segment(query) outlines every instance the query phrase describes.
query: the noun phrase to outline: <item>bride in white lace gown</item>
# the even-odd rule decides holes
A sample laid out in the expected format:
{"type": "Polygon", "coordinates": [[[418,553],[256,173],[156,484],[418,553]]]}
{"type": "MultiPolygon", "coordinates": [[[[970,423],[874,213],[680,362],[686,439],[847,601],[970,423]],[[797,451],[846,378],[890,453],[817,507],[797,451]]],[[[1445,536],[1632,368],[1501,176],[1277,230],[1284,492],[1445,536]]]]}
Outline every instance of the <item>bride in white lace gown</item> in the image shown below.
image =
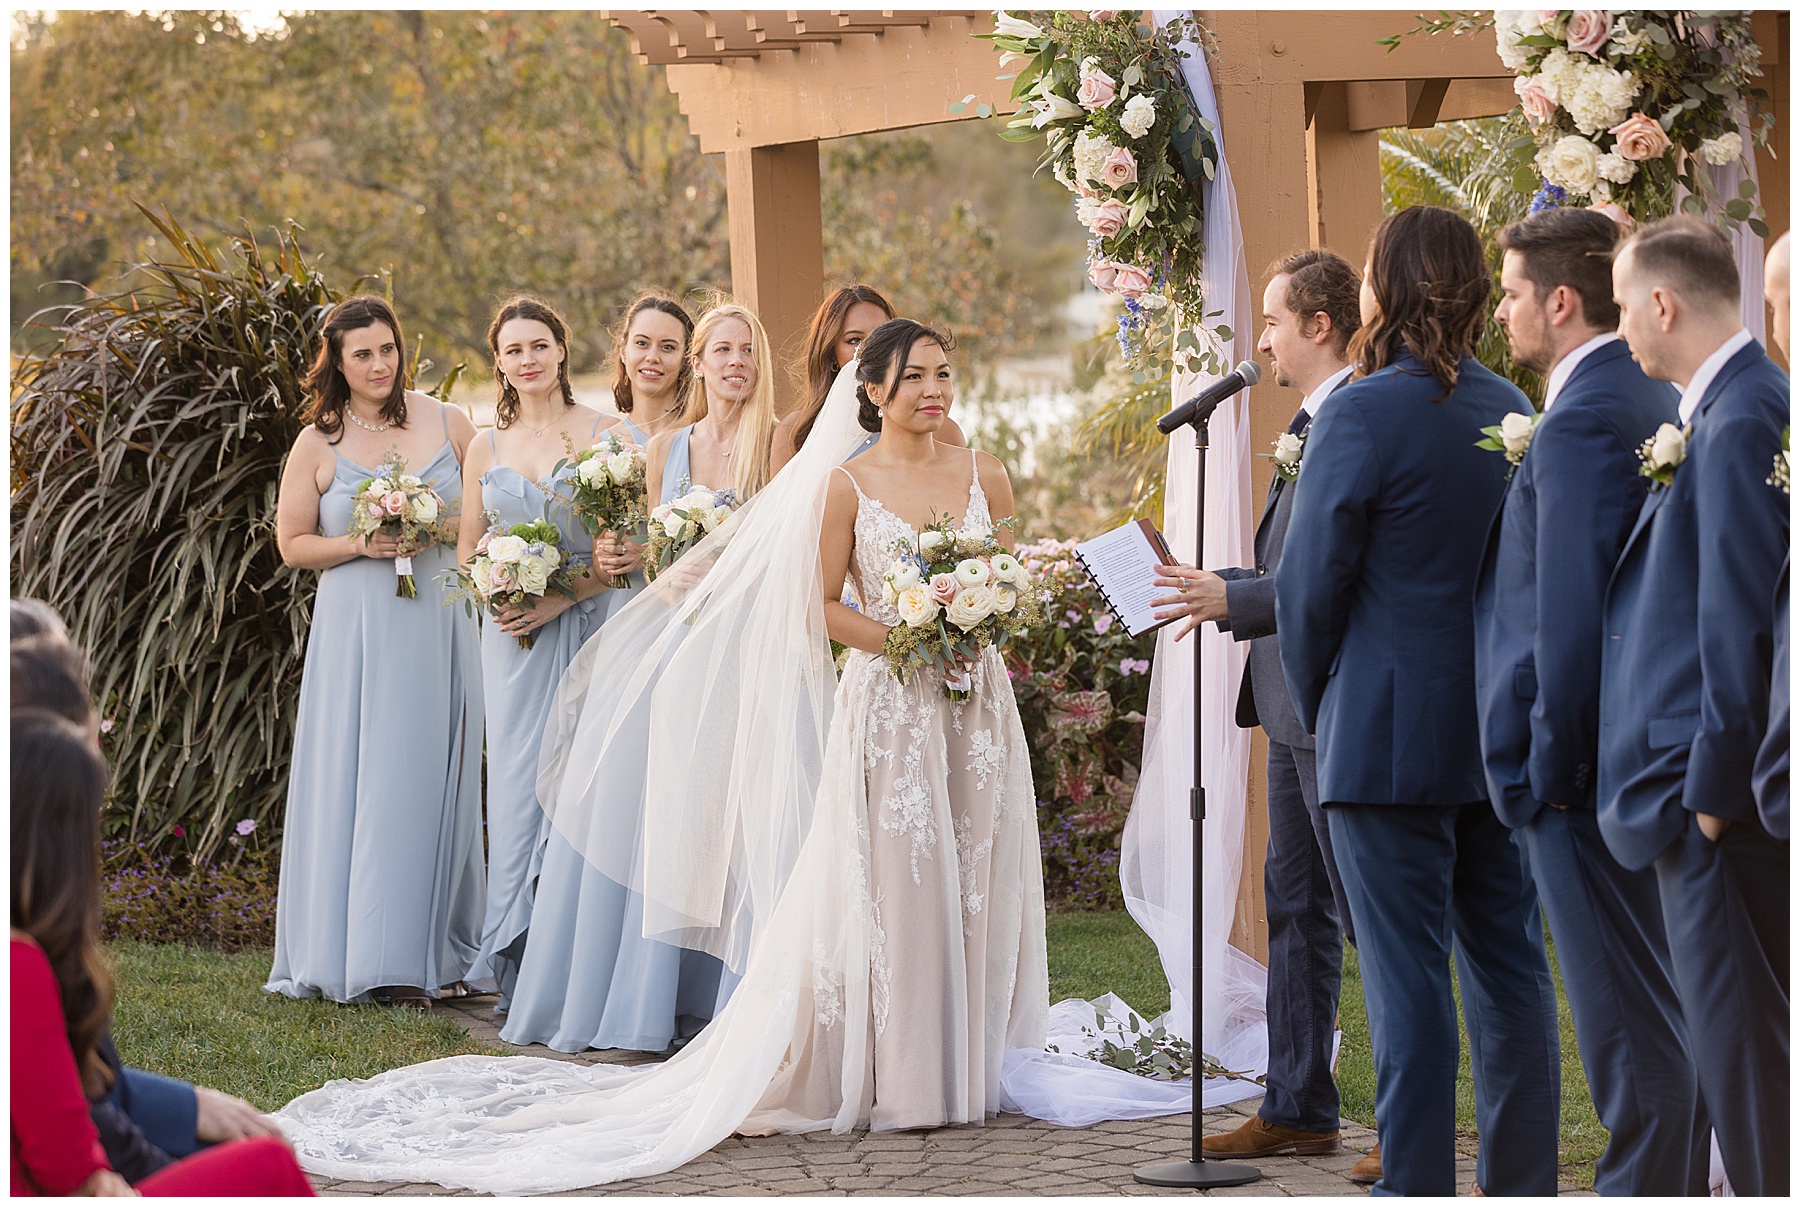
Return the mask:
{"type": "Polygon", "coordinates": [[[989,524],[989,492],[1009,511],[1012,492],[998,461],[931,440],[951,397],[946,340],[905,319],[879,327],[841,376],[805,448],[767,488],[593,637],[566,676],[546,740],[539,794],[556,825],[595,866],[645,894],[645,931],[723,956],[745,978],[727,1007],[691,1044],[659,1067],[582,1066],[528,1057],[457,1057],[327,1086],[292,1101],[278,1116],[308,1171],[357,1180],[431,1181],[499,1193],[566,1190],[673,1169],[733,1134],[977,1124],[998,1110],[1004,1051],[1042,1048],[1048,1007],[1042,882],[1028,751],[1003,660],[990,650],[973,667],[970,699],[952,704],[940,682],[895,682],[878,650],[894,615],[879,590],[894,544],[943,514],[989,524]],[[628,719],[649,709],[650,792],[642,818],[600,817],[587,788],[632,751],[628,719]],[[868,385],[864,414],[886,419],[882,440],[848,470],[837,466],[861,441],[852,373],[868,385]],[[852,647],[836,683],[826,633],[852,647]],[[836,602],[847,575],[860,607],[836,602]]]}

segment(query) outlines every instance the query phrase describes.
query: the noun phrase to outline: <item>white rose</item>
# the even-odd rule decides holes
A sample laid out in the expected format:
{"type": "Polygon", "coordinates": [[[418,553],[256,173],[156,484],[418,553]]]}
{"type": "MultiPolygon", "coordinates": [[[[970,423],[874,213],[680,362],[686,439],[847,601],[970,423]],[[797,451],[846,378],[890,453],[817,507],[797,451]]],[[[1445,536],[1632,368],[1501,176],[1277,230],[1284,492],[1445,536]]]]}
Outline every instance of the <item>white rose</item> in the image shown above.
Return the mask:
{"type": "Polygon", "coordinates": [[[959,561],[954,570],[954,574],[965,589],[985,585],[988,581],[989,573],[987,568],[978,560],[972,558],[959,561]]]}
{"type": "Polygon", "coordinates": [[[934,530],[925,532],[919,539],[919,546],[922,553],[929,557],[933,555],[944,546],[946,539],[940,532],[934,530]]]}
{"type": "Polygon", "coordinates": [[[415,522],[428,524],[433,522],[437,519],[439,512],[437,499],[434,493],[426,492],[415,497],[412,501],[411,508],[415,522]]]}
{"type": "Polygon", "coordinates": [[[613,454],[606,459],[606,470],[616,484],[627,484],[635,479],[640,469],[638,458],[630,452],[621,451],[613,454]]]}
{"type": "Polygon", "coordinates": [[[415,489],[423,486],[423,480],[418,475],[410,474],[402,474],[399,480],[401,487],[415,489]]]}
{"type": "Polygon", "coordinates": [[[1300,461],[1304,442],[1292,432],[1283,432],[1275,441],[1274,458],[1279,467],[1291,467],[1300,461]]]}
{"type": "Polygon", "coordinates": [[[1702,140],[1698,149],[1699,155],[1708,163],[1714,165],[1726,165],[1736,161],[1742,156],[1743,148],[1741,135],[1735,131],[1729,131],[1716,138],[1702,140]]]}
{"type": "Polygon", "coordinates": [[[489,573],[491,564],[487,558],[482,557],[474,560],[470,567],[469,572],[474,589],[478,594],[485,596],[490,593],[490,577],[489,573]]]}
{"type": "Polygon", "coordinates": [[[662,519],[662,526],[665,533],[671,540],[680,540],[687,522],[672,511],[662,519]]]}
{"type": "Polygon", "coordinates": [[[708,511],[712,508],[714,499],[714,492],[703,488],[690,489],[689,493],[676,500],[675,506],[686,510],[708,511]]]}
{"type": "Polygon", "coordinates": [[[965,631],[974,627],[996,610],[997,603],[993,588],[982,585],[966,587],[947,608],[945,615],[950,622],[965,631]]]}
{"type": "Polygon", "coordinates": [[[882,598],[884,603],[891,607],[897,603],[898,597],[898,592],[891,581],[884,580],[882,587],[882,598]]]}
{"type": "Polygon", "coordinates": [[[1671,423],[1663,423],[1658,429],[1653,438],[1651,453],[1652,465],[1658,469],[1677,465],[1684,459],[1686,439],[1681,429],[1671,423]]]}
{"type": "Polygon", "coordinates": [[[887,580],[892,586],[896,593],[917,585],[922,581],[916,564],[909,562],[896,563],[887,576],[887,580]]]}
{"type": "Polygon", "coordinates": [[[901,620],[911,627],[919,627],[929,623],[936,618],[940,610],[940,606],[921,583],[898,593],[896,607],[901,620]]]}
{"type": "Polygon", "coordinates": [[[1001,585],[993,588],[995,603],[995,613],[1010,614],[1016,605],[1018,592],[1010,586],[1001,585]]]}
{"type": "Polygon", "coordinates": [[[577,469],[577,474],[582,483],[590,488],[597,487],[606,479],[608,473],[604,458],[597,456],[581,462],[577,469]]]}
{"type": "Polygon", "coordinates": [[[1156,114],[1154,100],[1149,96],[1138,94],[1130,99],[1126,104],[1120,119],[1121,128],[1134,138],[1140,138],[1149,132],[1156,122],[1156,114]]]}
{"type": "Polygon", "coordinates": [[[1598,156],[1596,163],[1597,174],[1601,179],[1617,184],[1627,184],[1637,173],[1637,164],[1611,152],[1598,156]]]}
{"type": "Polygon", "coordinates": [[[519,567],[518,578],[520,589],[531,595],[541,595],[546,591],[549,568],[539,559],[533,558],[521,563],[519,567]]]}
{"type": "Polygon", "coordinates": [[[1531,439],[1535,421],[1533,416],[1517,412],[1505,414],[1499,424],[1501,442],[1509,454],[1523,454],[1531,439]]]}
{"type": "Polygon", "coordinates": [[[708,512],[705,526],[708,531],[716,530],[731,515],[731,509],[725,505],[719,505],[708,512]]]}
{"type": "Polygon", "coordinates": [[[517,563],[524,551],[526,543],[522,538],[508,534],[495,537],[489,542],[487,553],[492,561],[502,563],[517,563]]]}
{"type": "Polygon", "coordinates": [[[1546,179],[1573,193],[1585,195],[1591,192],[1597,180],[1598,149],[1587,139],[1574,134],[1560,139],[1550,147],[1538,153],[1537,164],[1546,179]]]}
{"type": "Polygon", "coordinates": [[[1023,578],[1023,570],[1018,561],[1009,554],[1002,553],[994,556],[992,566],[996,581],[1002,584],[1019,584],[1023,578]]]}

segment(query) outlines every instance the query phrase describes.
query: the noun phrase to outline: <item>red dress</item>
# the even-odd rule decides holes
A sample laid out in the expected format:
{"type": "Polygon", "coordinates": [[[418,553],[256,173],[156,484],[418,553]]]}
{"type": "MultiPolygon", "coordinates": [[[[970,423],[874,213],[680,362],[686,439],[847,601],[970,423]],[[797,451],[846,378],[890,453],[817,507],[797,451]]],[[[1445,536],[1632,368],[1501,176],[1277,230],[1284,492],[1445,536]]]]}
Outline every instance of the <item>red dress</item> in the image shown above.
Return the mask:
{"type": "MultiPolygon", "coordinates": [[[[11,1187],[12,1196],[68,1195],[79,1189],[94,1172],[108,1168],[67,1036],[59,988],[46,956],[34,943],[14,939],[11,943],[11,1187]]],[[[313,1191],[288,1148],[276,1139],[260,1138],[219,1145],[165,1168],[137,1185],[146,1196],[211,1195],[310,1196],[313,1191]]]]}

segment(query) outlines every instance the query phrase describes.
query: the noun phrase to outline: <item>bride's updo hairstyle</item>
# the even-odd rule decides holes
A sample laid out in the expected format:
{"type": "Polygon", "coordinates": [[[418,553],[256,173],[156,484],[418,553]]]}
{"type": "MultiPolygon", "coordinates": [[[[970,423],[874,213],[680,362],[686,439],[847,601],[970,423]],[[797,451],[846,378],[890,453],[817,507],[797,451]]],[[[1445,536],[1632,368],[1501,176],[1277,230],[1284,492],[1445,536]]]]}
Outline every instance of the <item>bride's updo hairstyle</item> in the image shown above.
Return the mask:
{"type": "Polygon", "coordinates": [[[876,327],[858,348],[857,373],[858,422],[867,432],[880,433],[882,425],[880,408],[868,397],[868,384],[884,384],[890,397],[898,385],[899,377],[915,344],[921,341],[936,343],[947,354],[955,349],[953,337],[911,319],[894,318],[876,327]]]}

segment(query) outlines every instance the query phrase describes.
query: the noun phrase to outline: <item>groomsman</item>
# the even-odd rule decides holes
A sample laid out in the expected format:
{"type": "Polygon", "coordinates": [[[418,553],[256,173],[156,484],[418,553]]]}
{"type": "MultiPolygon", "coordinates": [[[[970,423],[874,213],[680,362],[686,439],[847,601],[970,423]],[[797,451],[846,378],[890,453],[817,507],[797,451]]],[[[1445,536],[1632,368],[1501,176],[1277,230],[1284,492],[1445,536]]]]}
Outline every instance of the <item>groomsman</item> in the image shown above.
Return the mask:
{"type": "Polygon", "coordinates": [[[1455,1194],[1455,1089],[1460,1045],[1451,986],[1453,950],[1469,1034],[1481,1145],[1476,1180],[1484,1194],[1556,1193],[1560,1069],[1554,993],[1533,889],[1510,835],[1486,797],[1474,682],[1473,591],[1485,535],[1505,489],[1506,463],[1474,446],[1483,428],[1528,405],[1520,392],[1472,358],[1488,314],[1489,270],[1479,239],[1464,219],[1438,207],[1412,207],[1386,219],[1376,233],[1362,287],[1362,327],[1349,350],[1357,371],[1320,412],[1296,488],[1288,538],[1295,550],[1276,569],[1276,607],[1284,674],[1302,724],[1316,735],[1319,791],[1355,929],[1375,1060],[1382,1171],[1375,1194],[1455,1194]]]}
{"type": "MultiPolygon", "coordinates": [[[[1772,670],[1768,727],[1756,763],[1754,784],[1759,818],[1772,837],[1785,841],[1789,838],[1788,785],[1790,732],[1789,721],[1789,559],[1784,558],[1774,605],[1772,670]]],[[[1785,359],[1789,357],[1790,235],[1784,231],[1769,251],[1764,268],[1765,295],[1771,310],[1771,337],[1785,359]]]]}
{"type": "Polygon", "coordinates": [[[1298,721],[1283,678],[1276,625],[1274,572],[1281,559],[1308,429],[1324,400],[1350,376],[1346,345],[1360,325],[1358,276],[1347,261],[1326,249],[1299,252],[1276,263],[1263,300],[1265,326],[1258,347],[1269,359],[1276,384],[1301,390],[1305,400],[1276,446],[1275,467],[1254,545],[1255,566],[1210,571],[1164,566],[1156,585],[1182,589],[1178,596],[1157,601],[1159,617],[1186,616],[1177,641],[1206,620],[1251,645],[1237,703],[1237,724],[1246,728],[1260,724],[1268,737],[1267,788],[1269,827],[1264,883],[1269,936],[1267,1011],[1269,1054],[1265,1096],[1255,1116],[1231,1133],[1204,1138],[1204,1153],[1223,1158],[1334,1152],[1339,1148],[1339,1096],[1331,1072],[1341,978],[1342,934],[1353,934],[1317,791],[1314,739],[1298,721]]]}
{"type": "Polygon", "coordinates": [[[1514,362],[1548,376],[1543,412],[1511,478],[1475,584],[1476,680],[1487,782],[1494,809],[1523,850],[1552,933],[1596,1110],[1611,1136],[1596,1170],[1595,1190],[1608,1195],[1680,1195],[1707,1192],[1707,1128],[1696,1115],[1697,1087],[1674,983],[1654,871],[1625,869],[1605,850],[1596,811],[1603,600],[1607,581],[1643,504],[1647,482],[1638,473],[1638,448],[1677,413],[1678,391],[1645,376],[1618,335],[1611,264],[1619,227],[1593,210],[1566,208],[1545,211],[1500,231],[1502,298],[1495,316],[1508,333],[1514,362]]]}
{"type": "Polygon", "coordinates": [[[1613,266],[1621,332],[1646,374],[1683,386],[1678,412],[1686,436],[1664,427],[1644,456],[1654,486],[1613,574],[1605,603],[1599,777],[1600,826],[1608,846],[1627,868],[1656,867],[1677,990],[1690,1036],[1702,1096],[1733,1188],[1740,1196],[1788,1193],[1788,845],[1767,833],[1757,813],[1751,773],[1768,717],[1772,618],[1776,581],[1788,544],[1786,495],[1767,483],[1788,415],[1788,380],[1739,323],[1739,279],[1729,243],[1713,226],[1678,216],[1645,226],[1624,245],[1613,266]]]}

